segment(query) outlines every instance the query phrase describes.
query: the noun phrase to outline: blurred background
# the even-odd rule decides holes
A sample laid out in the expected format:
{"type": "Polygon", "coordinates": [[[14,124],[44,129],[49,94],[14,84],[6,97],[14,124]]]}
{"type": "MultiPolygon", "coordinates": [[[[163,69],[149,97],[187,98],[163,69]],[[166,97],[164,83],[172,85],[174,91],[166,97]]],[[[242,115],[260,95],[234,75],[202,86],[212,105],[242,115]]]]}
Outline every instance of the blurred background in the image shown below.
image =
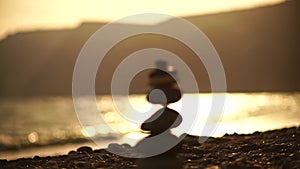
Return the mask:
{"type": "MultiPolygon", "coordinates": [[[[172,0],[159,1],[155,0],[142,2],[138,0],[118,1],[95,0],[85,1],[57,0],[48,1],[40,0],[30,0],[24,1],[12,0],[8,1],[0,0],[0,158],[6,158],[10,159],[36,155],[49,155],[65,153],[83,144],[88,144],[95,147],[88,137],[95,137],[103,143],[100,148],[106,147],[108,143],[115,142],[119,143],[126,142],[122,136],[141,137],[138,124],[131,124],[120,116],[112,103],[110,92],[110,87],[112,75],[115,69],[122,60],[135,51],[147,48],[161,48],[172,52],[181,58],[192,70],[197,80],[200,93],[196,93],[188,88],[182,89],[185,93],[182,99],[192,99],[199,98],[200,102],[199,110],[199,116],[190,134],[205,135],[203,131],[203,121],[207,121],[207,125],[219,125],[212,136],[221,136],[227,133],[247,133],[300,125],[300,80],[299,75],[300,51],[299,47],[300,33],[299,13],[300,3],[296,0],[233,0],[227,1],[215,0],[211,1],[199,0],[176,1],[172,0]],[[203,64],[191,49],[180,42],[169,37],[150,34],[131,37],[115,45],[106,55],[98,70],[96,82],[97,103],[104,119],[114,131],[109,130],[107,125],[103,124],[81,127],[74,109],[72,99],[72,81],[73,69],[80,50],[91,35],[105,24],[128,15],[147,12],[154,13],[162,13],[185,18],[203,31],[208,37],[216,48],[224,67],[227,81],[227,91],[218,91],[227,97],[221,120],[213,117],[207,120],[211,105],[211,89],[208,75],[203,64]]],[[[139,72],[130,85],[130,99],[137,112],[144,111],[150,106],[145,97],[149,90],[148,83],[148,74],[150,70],[139,72]]],[[[150,18],[143,20],[129,20],[123,23],[130,27],[145,27],[157,24],[169,24],[173,20],[167,17],[162,19],[150,18]]],[[[180,67],[176,67],[180,81],[189,81],[189,77],[182,77],[180,73],[180,67]]],[[[170,105],[180,112],[180,103],[170,105]]],[[[129,105],[125,105],[120,111],[128,111],[129,105]]],[[[126,98],[121,96],[117,100],[121,102],[126,98]]],[[[174,129],[179,136],[182,131],[174,129]]]]}

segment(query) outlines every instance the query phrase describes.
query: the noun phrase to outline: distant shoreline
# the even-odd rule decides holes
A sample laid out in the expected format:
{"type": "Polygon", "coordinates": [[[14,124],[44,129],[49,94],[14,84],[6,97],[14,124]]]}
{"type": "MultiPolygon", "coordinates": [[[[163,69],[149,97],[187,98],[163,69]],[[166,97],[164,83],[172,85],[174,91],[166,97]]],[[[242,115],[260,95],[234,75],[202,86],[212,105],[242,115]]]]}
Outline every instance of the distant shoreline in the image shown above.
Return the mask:
{"type": "MultiPolygon", "coordinates": [[[[245,94],[254,93],[272,93],[287,94],[300,93],[300,90],[290,91],[289,90],[285,91],[281,90],[283,91],[231,91],[221,92],[215,91],[217,92],[205,91],[200,91],[199,93],[187,92],[182,92],[185,94],[225,94],[230,94],[247,93],[245,94]]],[[[0,102],[1,100],[10,99],[16,99],[33,98],[38,98],[55,97],[72,97],[72,95],[64,94],[66,95],[61,94],[63,95],[31,95],[33,96],[28,95],[24,95],[6,96],[1,96],[0,94],[0,102]]],[[[96,92],[96,96],[108,96],[112,94],[110,93],[104,93],[98,94],[96,92]]],[[[142,93],[130,93],[130,95],[146,95],[146,93],[142,93]]],[[[121,96],[126,96],[128,95],[122,94],[118,94],[121,96]]],[[[86,95],[82,95],[83,97],[86,95]]]]}

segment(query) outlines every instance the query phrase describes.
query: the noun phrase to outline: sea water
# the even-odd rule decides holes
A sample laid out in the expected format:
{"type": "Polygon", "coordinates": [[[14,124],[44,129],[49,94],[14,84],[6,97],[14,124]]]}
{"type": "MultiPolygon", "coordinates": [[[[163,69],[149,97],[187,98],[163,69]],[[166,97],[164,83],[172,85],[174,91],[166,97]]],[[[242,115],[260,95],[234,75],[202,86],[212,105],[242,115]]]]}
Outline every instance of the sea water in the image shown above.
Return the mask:
{"type": "MultiPolygon", "coordinates": [[[[134,138],[138,139],[145,136],[139,127],[144,119],[133,119],[140,113],[144,113],[144,118],[149,117],[162,106],[149,104],[146,100],[145,95],[133,95],[128,97],[122,96],[115,97],[114,100],[109,96],[97,96],[95,104],[97,105],[99,112],[99,116],[103,121],[96,122],[94,117],[89,117],[89,107],[86,107],[86,119],[94,120],[93,125],[81,126],[82,117],[78,117],[74,108],[72,97],[40,97],[0,99],[0,144],[2,148],[13,146],[22,148],[27,145],[46,145],[61,142],[70,142],[75,141],[81,138],[96,138],[108,142],[126,142],[126,138],[134,138]]],[[[222,93],[212,94],[208,93],[198,94],[184,94],[180,102],[169,105],[183,116],[183,124],[188,124],[188,128],[179,126],[173,130],[174,134],[179,135],[186,132],[194,135],[221,136],[227,133],[251,133],[257,131],[263,131],[294,126],[299,126],[300,120],[300,92],[286,93],[280,93],[268,92],[266,93],[222,93]],[[213,95],[223,95],[226,101],[220,105],[223,106],[217,112],[213,111],[212,106],[219,106],[213,103],[213,95]],[[196,100],[198,104],[188,105],[196,100]]],[[[128,144],[135,144],[131,142],[128,144]]]]}

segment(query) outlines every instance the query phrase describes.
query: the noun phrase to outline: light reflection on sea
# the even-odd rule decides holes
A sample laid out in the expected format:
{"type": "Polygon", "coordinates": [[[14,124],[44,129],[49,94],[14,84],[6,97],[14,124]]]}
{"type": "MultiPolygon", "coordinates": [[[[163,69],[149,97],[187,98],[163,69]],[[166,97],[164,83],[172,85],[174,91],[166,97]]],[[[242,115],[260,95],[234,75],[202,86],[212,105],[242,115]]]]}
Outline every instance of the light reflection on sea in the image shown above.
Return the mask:
{"type": "MultiPolygon", "coordinates": [[[[90,126],[85,126],[85,131],[79,124],[73,105],[72,98],[68,97],[21,98],[17,99],[4,99],[0,100],[0,147],[11,146],[20,146],[34,144],[43,144],[45,145],[62,140],[66,141],[91,136],[100,139],[104,139],[108,138],[118,142],[126,142],[126,138],[122,140],[122,135],[132,138],[140,138],[146,136],[140,132],[139,127],[140,123],[134,123],[125,118],[115,109],[109,96],[97,96],[97,105],[101,112],[101,116],[107,124],[97,124],[90,126]]],[[[182,99],[188,101],[197,98],[199,99],[199,107],[190,107],[190,111],[198,110],[198,116],[195,120],[195,124],[188,134],[200,135],[221,136],[227,133],[251,133],[257,131],[264,131],[268,130],[294,126],[299,126],[300,118],[300,93],[226,93],[226,102],[224,106],[223,112],[210,112],[212,94],[185,94],[182,99]],[[214,132],[207,133],[204,129],[205,125],[209,127],[216,127],[214,132]],[[209,119],[207,115],[211,115],[209,119]],[[221,113],[221,118],[218,117],[221,113]]],[[[144,95],[131,95],[130,102],[135,111],[130,110],[128,105],[125,104],[117,108],[125,114],[143,113],[147,112],[153,105],[147,102],[144,95]]],[[[187,112],[181,113],[182,100],[169,106],[182,114],[184,121],[187,112]]],[[[179,136],[184,131],[179,127],[172,131],[179,136]]],[[[124,103],[125,97],[117,97],[117,102],[124,103]]],[[[160,105],[154,105],[154,109],[159,109],[160,105]]],[[[146,117],[151,115],[153,111],[148,113],[146,117]]]]}

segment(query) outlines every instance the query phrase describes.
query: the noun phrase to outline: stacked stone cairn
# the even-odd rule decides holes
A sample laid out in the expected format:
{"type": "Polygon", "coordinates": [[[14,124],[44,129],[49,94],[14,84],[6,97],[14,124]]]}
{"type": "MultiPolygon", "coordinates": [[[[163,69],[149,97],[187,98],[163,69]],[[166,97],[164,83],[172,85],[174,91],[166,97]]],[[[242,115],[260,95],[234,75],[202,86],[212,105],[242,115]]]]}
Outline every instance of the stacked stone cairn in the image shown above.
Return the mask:
{"type": "Polygon", "coordinates": [[[156,66],[160,69],[156,69],[149,74],[150,81],[149,85],[151,86],[152,90],[148,93],[147,98],[148,101],[153,104],[161,104],[163,107],[156,112],[141,125],[141,129],[151,134],[139,142],[136,146],[137,150],[140,150],[141,153],[149,154],[149,157],[145,158],[139,162],[140,168],[170,168],[168,167],[176,168],[180,168],[179,162],[176,157],[177,153],[182,148],[179,142],[179,138],[172,134],[170,130],[180,125],[182,121],[182,116],[176,111],[167,107],[171,103],[175,103],[181,99],[181,93],[178,85],[175,79],[176,77],[176,72],[171,66],[167,66],[166,62],[162,61],[157,61],[156,66]]]}

